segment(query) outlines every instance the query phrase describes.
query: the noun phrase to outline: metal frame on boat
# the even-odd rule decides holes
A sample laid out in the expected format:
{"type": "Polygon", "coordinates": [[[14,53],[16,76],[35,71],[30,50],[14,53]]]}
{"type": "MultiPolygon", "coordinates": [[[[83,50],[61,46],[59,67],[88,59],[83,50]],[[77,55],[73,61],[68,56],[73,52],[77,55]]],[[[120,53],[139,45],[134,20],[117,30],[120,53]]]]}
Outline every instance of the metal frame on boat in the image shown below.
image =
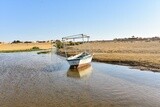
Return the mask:
{"type": "Polygon", "coordinates": [[[93,54],[90,53],[86,51],[80,53],[73,56],[68,57],[67,55],[67,51],[65,42],[68,40],[73,40],[75,43],[75,39],[82,39],[84,44],[86,38],[88,43],[90,36],[85,35],[81,34],[77,34],[79,35],[76,35],[64,37],[62,39],[64,46],[65,51],[66,59],[70,65],[70,68],[78,68],[88,65],[92,60],[93,54]]]}

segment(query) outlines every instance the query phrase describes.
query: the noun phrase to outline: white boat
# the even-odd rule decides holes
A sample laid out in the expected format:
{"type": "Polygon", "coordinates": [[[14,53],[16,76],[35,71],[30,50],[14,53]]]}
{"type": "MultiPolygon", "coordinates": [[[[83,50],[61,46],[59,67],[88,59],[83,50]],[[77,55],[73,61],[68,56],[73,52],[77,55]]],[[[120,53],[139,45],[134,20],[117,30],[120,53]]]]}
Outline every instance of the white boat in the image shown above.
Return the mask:
{"type": "Polygon", "coordinates": [[[66,57],[67,59],[66,59],[70,65],[70,68],[78,68],[89,64],[92,60],[93,54],[89,54],[91,53],[85,51],[81,53],[74,56],[69,57],[67,58],[67,51],[65,45],[66,47],[65,42],[68,40],[73,40],[75,43],[75,39],[82,39],[84,44],[85,37],[86,38],[88,42],[90,37],[86,35],[81,34],[77,34],[79,35],[76,35],[64,37],[62,39],[64,45],[66,57]]]}
{"type": "Polygon", "coordinates": [[[88,63],[89,65],[92,60],[93,55],[89,53],[85,52],[83,52],[79,54],[74,56],[68,57],[67,60],[70,65],[71,68],[77,68],[88,65],[88,63]]]}

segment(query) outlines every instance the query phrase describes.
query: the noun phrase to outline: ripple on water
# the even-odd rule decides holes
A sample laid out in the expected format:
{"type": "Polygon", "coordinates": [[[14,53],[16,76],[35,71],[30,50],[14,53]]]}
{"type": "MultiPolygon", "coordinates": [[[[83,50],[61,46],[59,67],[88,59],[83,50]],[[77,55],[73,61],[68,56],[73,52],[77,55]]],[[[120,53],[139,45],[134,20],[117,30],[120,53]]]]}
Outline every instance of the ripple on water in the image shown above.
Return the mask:
{"type": "Polygon", "coordinates": [[[69,70],[69,66],[67,62],[63,58],[56,55],[50,54],[42,55],[38,55],[34,52],[29,53],[20,53],[0,54],[0,107],[15,107],[19,106],[34,107],[49,107],[58,106],[62,107],[79,106],[86,106],[93,107],[91,106],[126,107],[160,107],[160,74],[156,73],[148,72],[142,72],[138,70],[130,69],[128,67],[99,63],[92,63],[91,70],[90,68],[81,70],[78,74],[74,72],[69,70]]]}

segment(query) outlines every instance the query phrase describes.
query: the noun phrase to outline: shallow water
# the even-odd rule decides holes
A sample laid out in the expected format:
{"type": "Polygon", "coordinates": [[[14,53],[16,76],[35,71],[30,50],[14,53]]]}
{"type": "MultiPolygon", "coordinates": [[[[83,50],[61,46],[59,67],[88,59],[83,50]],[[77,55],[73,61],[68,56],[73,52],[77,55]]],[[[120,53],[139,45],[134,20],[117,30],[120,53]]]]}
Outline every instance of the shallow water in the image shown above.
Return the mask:
{"type": "Polygon", "coordinates": [[[26,53],[16,53],[0,54],[0,107],[55,107],[77,107],[81,106],[92,107],[129,107],[160,107],[160,73],[156,73],[147,71],[142,71],[135,69],[130,69],[129,67],[123,66],[100,63],[93,62],[89,67],[80,70],[79,73],[69,70],[69,66],[65,59],[54,54],[38,55],[34,52],[26,53]]]}

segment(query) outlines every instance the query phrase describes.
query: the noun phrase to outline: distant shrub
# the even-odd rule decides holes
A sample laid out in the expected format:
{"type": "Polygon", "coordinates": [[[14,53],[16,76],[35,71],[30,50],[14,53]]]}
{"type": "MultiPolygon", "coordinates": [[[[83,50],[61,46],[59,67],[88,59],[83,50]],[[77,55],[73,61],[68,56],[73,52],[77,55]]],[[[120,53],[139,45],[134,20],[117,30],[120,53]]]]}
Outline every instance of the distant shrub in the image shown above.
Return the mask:
{"type": "Polygon", "coordinates": [[[39,50],[41,48],[34,46],[36,47],[32,47],[33,50],[39,50]]]}
{"type": "Polygon", "coordinates": [[[11,43],[24,43],[19,40],[15,40],[11,43]]]}
{"type": "Polygon", "coordinates": [[[82,44],[82,42],[75,42],[69,41],[69,44],[70,46],[82,44]]]}
{"type": "Polygon", "coordinates": [[[46,41],[36,41],[36,43],[46,43],[46,41]]]}
{"type": "Polygon", "coordinates": [[[69,41],[69,45],[75,45],[75,43],[71,41],[69,41]]]}
{"type": "Polygon", "coordinates": [[[55,44],[56,42],[56,46],[58,49],[63,48],[63,44],[60,40],[56,40],[55,44]]]}
{"type": "Polygon", "coordinates": [[[30,41],[26,41],[23,43],[33,43],[30,41]]]}
{"type": "Polygon", "coordinates": [[[77,42],[76,41],[75,45],[79,45],[81,43],[77,42]]]}

